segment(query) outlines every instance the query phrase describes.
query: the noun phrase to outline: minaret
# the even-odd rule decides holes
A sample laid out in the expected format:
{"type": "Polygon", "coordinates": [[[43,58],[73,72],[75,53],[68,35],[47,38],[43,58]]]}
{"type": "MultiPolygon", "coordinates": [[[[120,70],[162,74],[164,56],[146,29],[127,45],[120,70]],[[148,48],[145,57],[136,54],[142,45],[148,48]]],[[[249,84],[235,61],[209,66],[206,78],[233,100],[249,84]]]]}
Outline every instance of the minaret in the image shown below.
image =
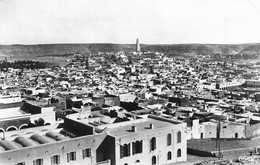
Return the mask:
{"type": "Polygon", "coordinates": [[[140,46],[139,39],[137,37],[136,44],[136,52],[140,52],[140,46]]]}

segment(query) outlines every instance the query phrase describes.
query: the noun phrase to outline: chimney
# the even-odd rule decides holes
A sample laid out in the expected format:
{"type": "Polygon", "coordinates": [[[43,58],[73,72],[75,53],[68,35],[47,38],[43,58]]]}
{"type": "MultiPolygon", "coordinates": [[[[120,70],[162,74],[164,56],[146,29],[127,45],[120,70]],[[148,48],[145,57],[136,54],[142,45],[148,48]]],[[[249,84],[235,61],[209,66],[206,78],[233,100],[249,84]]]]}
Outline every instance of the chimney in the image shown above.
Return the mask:
{"type": "Polygon", "coordinates": [[[132,126],[132,130],[133,132],[137,132],[137,130],[136,126],[132,126]]]}
{"type": "Polygon", "coordinates": [[[150,125],[150,129],[154,129],[154,124],[151,123],[150,125]]]}

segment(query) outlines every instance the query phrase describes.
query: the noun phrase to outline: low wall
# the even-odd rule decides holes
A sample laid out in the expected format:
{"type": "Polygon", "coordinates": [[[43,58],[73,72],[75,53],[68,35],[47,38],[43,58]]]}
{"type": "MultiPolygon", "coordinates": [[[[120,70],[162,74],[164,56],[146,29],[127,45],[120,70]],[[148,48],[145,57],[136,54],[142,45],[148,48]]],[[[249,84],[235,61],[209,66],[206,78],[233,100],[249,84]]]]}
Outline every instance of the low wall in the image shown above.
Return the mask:
{"type": "Polygon", "coordinates": [[[111,165],[111,161],[108,159],[109,160],[98,162],[97,161],[96,165],[111,165]]]}
{"type": "Polygon", "coordinates": [[[187,153],[193,155],[205,157],[214,157],[213,153],[206,151],[199,150],[188,148],[187,149],[187,153]]]}
{"type": "MultiPolygon", "coordinates": [[[[221,150],[221,152],[223,155],[238,154],[243,154],[253,152],[253,153],[255,152],[257,147],[249,147],[245,148],[240,148],[228,150],[221,150]]],[[[212,151],[212,153],[211,151],[212,155],[218,155],[218,151],[212,151]]]]}
{"type": "MultiPolygon", "coordinates": [[[[243,154],[252,152],[254,153],[256,152],[256,148],[259,148],[260,146],[256,147],[253,147],[241,148],[226,150],[221,150],[221,155],[240,154],[243,154]]],[[[214,157],[218,156],[218,151],[210,151],[212,152],[207,151],[199,150],[188,148],[187,151],[188,154],[199,156],[206,157],[214,157]]]]}

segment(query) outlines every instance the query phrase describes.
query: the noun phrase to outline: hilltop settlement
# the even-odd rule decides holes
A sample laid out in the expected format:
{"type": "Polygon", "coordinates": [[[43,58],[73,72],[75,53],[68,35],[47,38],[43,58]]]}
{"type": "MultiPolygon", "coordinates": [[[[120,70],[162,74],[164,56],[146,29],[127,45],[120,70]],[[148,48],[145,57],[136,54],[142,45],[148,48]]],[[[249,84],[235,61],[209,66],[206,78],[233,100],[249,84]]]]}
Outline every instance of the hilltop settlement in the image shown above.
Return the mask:
{"type": "Polygon", "coordinates": [[[76,52],[68,58],[67,63],[59,66],[46,66],[39,62],[28,61],[23,63],[22,67],[15,62],[1,61],[0,77],[0,165],[48,165],[65,164],[76,165],[80,164],[99,165],[152,165],[171,164],[188,161],[188,154],[200,156],[221,157],[234,153],[258,155],[260,150],[260,79],[259,74],[260,64],[256,60],[244,62],[241,56],[205,55],[187,56],[169,55],[161,52],[141,50],[138,40],[135,51],[126,53],[122,51],[112,52],[76,52]]]}

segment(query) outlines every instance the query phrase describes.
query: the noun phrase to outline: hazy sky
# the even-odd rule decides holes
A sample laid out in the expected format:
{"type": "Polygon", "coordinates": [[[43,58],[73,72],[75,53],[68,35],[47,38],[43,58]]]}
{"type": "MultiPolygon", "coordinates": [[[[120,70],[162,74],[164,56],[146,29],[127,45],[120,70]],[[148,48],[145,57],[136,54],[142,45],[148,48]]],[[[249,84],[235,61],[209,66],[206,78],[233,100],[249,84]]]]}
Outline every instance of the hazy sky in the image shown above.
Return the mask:
{"type": "Polygon", "coordinates": [[[0,0],[0,44],[27,44],[52,43],[134,43],[137,37],[141,43],[159,43],[164,44],[187,43],[245,43],[260,42],[260,0],[0,0]]]}

